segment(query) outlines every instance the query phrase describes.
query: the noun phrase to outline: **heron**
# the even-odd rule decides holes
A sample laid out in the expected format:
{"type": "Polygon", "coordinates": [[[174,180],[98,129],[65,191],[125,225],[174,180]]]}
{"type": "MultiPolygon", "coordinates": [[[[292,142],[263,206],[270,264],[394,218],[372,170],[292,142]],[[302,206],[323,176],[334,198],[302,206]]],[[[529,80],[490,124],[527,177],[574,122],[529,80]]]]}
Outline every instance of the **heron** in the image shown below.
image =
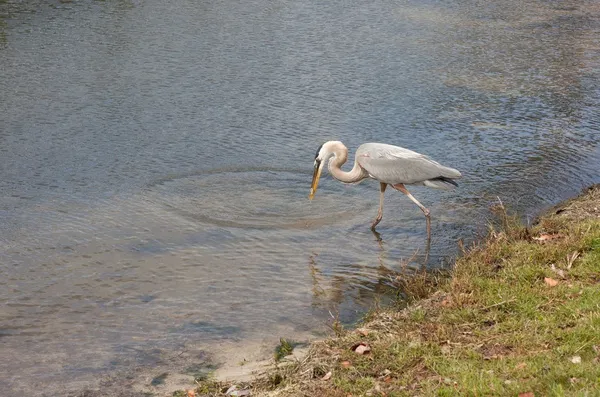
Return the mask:
{"type": "Polygon", "coordinates": [[[388,185],[404,194],[420,208],[426,218],[427,238],[429,243],[431,236],[430,211],[415,198],[404,185],[419,185],[439,189],[452,189],[458,185],[454,180],[462,176],[458,170],[442,165],[427,156],[402,147],[380,143],[366,143],[359,146],[356,152],[354,166],[350,171],[346,172],[340,168],[348,159],[348,148],[341,141],[328,141],[319,147],[315,156],[313,177],[309,197],[310,201],[314,198],[322,171],[327,161],[330,174],[336,179],[344,183],[357,183],[367,178],[376,179],[380,184],[380,199],[378,213],[371,226],[373,232],[382,219],[383,213],[384,193],[388,185]]]}

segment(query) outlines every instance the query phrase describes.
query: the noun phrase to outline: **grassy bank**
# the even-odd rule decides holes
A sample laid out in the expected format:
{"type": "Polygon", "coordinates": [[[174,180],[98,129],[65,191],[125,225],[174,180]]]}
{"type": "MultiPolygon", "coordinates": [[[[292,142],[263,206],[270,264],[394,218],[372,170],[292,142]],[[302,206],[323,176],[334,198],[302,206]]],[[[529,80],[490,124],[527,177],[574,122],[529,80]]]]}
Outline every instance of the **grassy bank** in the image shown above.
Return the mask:
{"type": "MultiPolygon", "coordinates": [[[[417,275],[403,285],[421,295],[431,291],[429,298],[414,300],[406,309],[388,308],[370,314],[357,330],[340,332],[336,337],[314,344],[303,360],[282,361],[250,384],[237,384],[239,390],[250,390],[252,395],[293,396],[415,396],[496,395],[553,396],[600,396],[600,188],[595,187],[544,216],[532,228],[525,228],[501,212],[499,226],[491,229],[488,239],[476,245],[465,249],[450,277],[433,279],[428,275],[417,275]],[[359,344],[366,352],[360,354],[354,351],[359,344]]],[[[199,384],[195,395],[221,395],[232,385],[206,381],[199,384]]]]}

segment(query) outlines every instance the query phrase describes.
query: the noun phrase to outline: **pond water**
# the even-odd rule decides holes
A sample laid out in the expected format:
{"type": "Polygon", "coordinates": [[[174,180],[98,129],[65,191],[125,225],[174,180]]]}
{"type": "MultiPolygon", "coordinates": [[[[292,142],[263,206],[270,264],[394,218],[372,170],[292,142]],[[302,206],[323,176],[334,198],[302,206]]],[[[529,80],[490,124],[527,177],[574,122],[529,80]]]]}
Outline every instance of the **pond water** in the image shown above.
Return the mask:
{"type": "Polygon", "coordinates": [[[324,333],[332,315],[351,323],[390,291],[390,274],[415,253],[422,259],[426,225],[421,211],[400,193],[388,190],[378,237],[368,229],[379,205],[377,181],[345,186],[324,174],[314,201],[308,201],[314,154],[324,140],[342,140],[350,149],[351,161],[356,147],[365,142],[386,142],[419,151],[464,173],[458,189],[447,193],[419,187],[410,190],[432,213],[432,247],[427,267],[446,267],[457,252],[457,240],[474,240],[484,228],[490,205],[499,200],[528,219],[541,210],[600,180],[600,7],[596,1],[342,1],[196,1],[182,0],[32,1],[2,0],[0,4],[0,359],[0,387],[10,395],[58,395],[97,385],[99,378],[129,368],[157,365],[187,349],[211,353],[230,344],[258,343],[271,352],[280,336],[308,340],[324,333]]]}

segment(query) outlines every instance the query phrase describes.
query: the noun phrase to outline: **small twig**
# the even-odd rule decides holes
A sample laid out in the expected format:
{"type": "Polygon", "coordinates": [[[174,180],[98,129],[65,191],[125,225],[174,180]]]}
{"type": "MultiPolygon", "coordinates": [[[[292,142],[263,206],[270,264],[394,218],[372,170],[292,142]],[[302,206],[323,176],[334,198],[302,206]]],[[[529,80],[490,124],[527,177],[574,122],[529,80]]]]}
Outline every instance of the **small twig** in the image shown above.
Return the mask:
{"type": "Polygon", "coordinates": [[[508,231],[508,219],[506,209],[502,201],[498,195],[497,198],[501,209],[502,211],[502,216],[504,231],[506,234],[508,231]]]}
{"type": "Polygon", "coordinates": [[[539,309],[548,305],[558,300],[553,298],[552,298],[547,301],[536,306],[536,310],[540,310],[539,309]]]}
{"type": "Polygon", "coordinates": [[[517,300],[515,299],[511,299],[509,300],[503,301],[480,309],[481,310],[483,311],[486,310],[499,306],[506,304],[511,303],[517,300]]]}
{"type": "Polygon", "coordinates": [[[189,350],[185,349],[179,353],[168,358],[166,359],[168,360],[172,360],[179,357],[183,354],[187,352],[189,350]]]}
{"type": "Polygon", "coordinates": [[[496,339],[502,336],[503,335],[496,335],[489,337],[485,339],[478,341],[483,343],[481,343],[482,345],[485,344],[487,342],[492,341],[490,340],[496,339]]]}
{"type": "MultiPolygon", "coordinates": [[[[419,248],[417,248],[413,254],[407,259],[401,259],[399,260],[401,269],[401,274],[404,274],[409,264],[414,261],[414,260],[417,256],[419,252],[419,248]]],[[[396,272],[396,274],[400,274],[400,272],[396,272]]]]}
{"type": "Polygon", "coordinates": [[[502,201],[498,195],[497,198],[497,199],[499,203],[500,208],[504,209],[505,208],[502,201]]]}
{"type": "Polygon", "coordinates": [[[588,341],[576,350],[573,352],[575,353],[579,352],[581,350],[593,342],[594,341],[588,341]]]}

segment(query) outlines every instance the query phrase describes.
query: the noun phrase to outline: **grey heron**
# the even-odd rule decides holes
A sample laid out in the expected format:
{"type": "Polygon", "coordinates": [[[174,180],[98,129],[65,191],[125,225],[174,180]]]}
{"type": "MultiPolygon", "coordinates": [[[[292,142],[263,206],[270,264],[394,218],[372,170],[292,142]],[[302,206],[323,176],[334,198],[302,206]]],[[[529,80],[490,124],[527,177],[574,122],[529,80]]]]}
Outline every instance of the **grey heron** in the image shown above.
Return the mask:
{"type": "Polygon", "coordinates": [[[451,189],[459,185],[453,180],[461,177],[461,173],[455,169],[444,166],[424,155],[405,148],[381,143],[364,143],[357,149],[353,168],[348,172],[342,171],[341,166],[347,161],[348,150],[342,142],[336,141],[328,141],[318,149],[315,157],[314,170],[309,197],[312,201],[316,192],[323,167],[328,162],[329,171],[334,178],[345,183],[357,183],[369,177],[380,182],[380,200],[378,213],[370,228],[374,231],[382,218],[383,212],[384,193],[388,184],[403,193],[419,207],[426,217],[427,233],[428,242],[431,240],[430,211],[424,206],[406,189],[405,185],[420,185],[438,189],[451,189]]]}

